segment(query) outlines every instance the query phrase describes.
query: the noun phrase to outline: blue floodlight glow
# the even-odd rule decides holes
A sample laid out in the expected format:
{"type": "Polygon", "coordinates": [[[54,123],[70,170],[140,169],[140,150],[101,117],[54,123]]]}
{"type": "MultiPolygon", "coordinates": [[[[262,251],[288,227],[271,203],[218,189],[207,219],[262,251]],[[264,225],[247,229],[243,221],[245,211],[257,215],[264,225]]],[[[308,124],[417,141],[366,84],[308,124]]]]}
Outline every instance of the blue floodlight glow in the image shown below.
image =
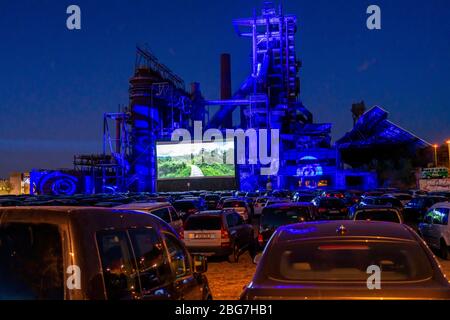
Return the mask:
{"type": "Polygon", "coordinates": [[[314,162],[319,160],[315,157],[311,156],[306,156],[300,159],[301,162],[310,162],[301,167],[298,168],[296,176],[301,177],[311,177],[322,176],[323,174],[323,170],[322,166],[318,163],[314,163],[314,162]]]}

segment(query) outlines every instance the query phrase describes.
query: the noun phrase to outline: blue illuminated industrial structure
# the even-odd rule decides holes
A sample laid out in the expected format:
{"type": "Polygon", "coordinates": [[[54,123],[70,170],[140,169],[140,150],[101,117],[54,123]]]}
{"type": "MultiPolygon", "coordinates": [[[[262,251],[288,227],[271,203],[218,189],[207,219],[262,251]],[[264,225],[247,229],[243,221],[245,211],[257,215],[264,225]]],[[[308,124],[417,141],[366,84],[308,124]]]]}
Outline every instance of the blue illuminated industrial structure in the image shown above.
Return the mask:
{"type": "MultiPolygon", "coordinates": [[[[266,2],[259,14],[255,10],[252,17],[234,20],[233,24],[238,36],[250,40],[252,62],[249,69],[249,75],[234,93],[231,92],[231,58],[225,53],[221,58],[221,98],[216,100],[204,100],[198,83],[192,83],[189,93],[185,87],[184,81],[163,64],[145,47],[137,46],[134,74],[130,79],[129,104],[116,113],[106,113],[104,117],[104,149],[101,155],[81,155],[74,158],[75,173],[72,179],[62,173],[36,172],[34,176],[36,192],[52,191],[63,194],[74,192],[74,187],[79,175],[87,177],[84,181],[84,191],[88,193],[131,191],[144,192],[158,192],[156,149],[156,141],[169,140],[174,129],[182,128],[192,131],[194,121],[201,121],[204,128],[217,128],[223,131],[230,128],[253,129],[280,129],[280,149],[279,170],[274,176],[261,176],[261,166],[253,164],[237,165],[235,184],[229,187],[244,190],[264,189],[269,185],[274,189],[294,189],[323,187],[334,188],[371,189],[377,187],[377,177],[374,170],[368,170],[360,163],[354,163],[351,155],[363,149],[379,151],[380,145],[395,148],[403,146],[413,149],[426,147],[427,143],[388,121],[386,112],[378,107],[364,113],[362,109],[357,115],[362,117],[355,123],[355,128],[339,141],[335,147],[331,145],[331,123],[314,123],[312,114],[303,104],[300,98],[300,72],[301,64],[296,55],[295,36],[298,28],[296,16],[284,14],[282,8],[266,2]],[[215,113],[209,112],[211,106],[219,107],[215,113]]],[[[175,181],[164,186],[179,192],[193,187],[190,181],[175,181]]],[[[224,188],[224,184],[217,180],[214,185],[200,184],[203,189],[224,188]]]]}

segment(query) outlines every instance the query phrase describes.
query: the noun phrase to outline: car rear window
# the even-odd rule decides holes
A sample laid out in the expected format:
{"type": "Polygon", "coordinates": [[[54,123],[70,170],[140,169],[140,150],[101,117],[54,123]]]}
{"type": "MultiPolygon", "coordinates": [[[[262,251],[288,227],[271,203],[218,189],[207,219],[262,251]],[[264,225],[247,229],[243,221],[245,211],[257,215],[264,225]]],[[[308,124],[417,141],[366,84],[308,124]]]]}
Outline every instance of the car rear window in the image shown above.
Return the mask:
{"type": "Polygon", "coordinates": [[[338,199],[331,198],[329,199],[322,199],[320,202],[320,206],[323,207],[329,208],[332,207],[343,207],[345,206],[343,202],[342,201],[338,199]]]}
{"type": "Polygon", "coordinates": [[[64,299],[64,278],[62,244],[62,239],[57,225],[41,224],[11,223],[0,227],[0,300],[5,299],[9,300],[13,299],[24,300],[60,300],[64,299]]]}
{"type": "Polygon", "coordinates": [[[244,207],[246,206],[245,202],[241,201],[227,201],[229,202],[225,202],[223,207],[225,208],[240,207],[244,207]]]}
{"type": "Polygon", "coordinates": [[[208,195],[210,196],[206,196],[205,199],[207,201],[216,201],[220,199],[220,197],[218,196],[212,195],[208,195]]]}
{"type": "Polygon", "coordinates": [[[389,204],[393,206],[402,206],[402,205],[400,200],[396,198],[391,198],[387,197],[385,198],[379,198],[374,200],[374,204],[377,205],[387,205],[389,204]]]}
{"type": "Polygon", "coordinates": [[[387,282],[418,281],[430,278],[433,274],[432,267],[426,254],[418,243],[411,241],[362,241],[336,240],[334,241],[308,241],[304,243],[293,242],[287,245],[281,244],[270,249],[267,261],[279,261],[279,263],[268,264],[268,275],[272,278],[288,281],[319,282],[339,281],[346,282],[366,282],[368,278],[367,269],[371,266],[378,266],[381,270],[381,281],[387,282]]]}
{"type": "Polygon", "coordinates": [[[194,203],[190,201],[185,201],[183,202],[175,202],[173,205],[176,209],[180,211],[180,210],[184,210],[189,209],[196,208],[194,203]]]}
{"type": "Polygon", "coordinates": [[[220,216],[193,216],[189,217],[184,228],[184,230],[188,231],[211,230],[221,230],[222,228],[222,220],[220,216]]]}
{"type": "Polygon", "coordinates": [[[362,220],[379,221],[392,222],[399,223],[401,222],[397,213],[391,210],[373,210],[369,211],[360,211],[356,212],[355,216],[355,220],[362,220]]]}
{"type": "Polygon", "coordinates": [[[281,209],[277,209],[265,208],[262,214],[261,221],[261,225],[264,227],[277,227],[285,225],[297,223],[311,220],[309,210],[308,208],[297,208],[281,209]]]}

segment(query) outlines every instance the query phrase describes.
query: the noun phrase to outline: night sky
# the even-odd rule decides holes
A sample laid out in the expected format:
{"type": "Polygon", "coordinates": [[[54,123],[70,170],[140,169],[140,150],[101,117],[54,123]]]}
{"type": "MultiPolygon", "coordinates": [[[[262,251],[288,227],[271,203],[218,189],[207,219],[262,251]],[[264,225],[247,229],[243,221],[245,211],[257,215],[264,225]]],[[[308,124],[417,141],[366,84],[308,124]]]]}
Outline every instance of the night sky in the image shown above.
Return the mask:
{"type": "MultiPolygon", "coordinates": [[[[219,54],[226,51],[232,54],[233,87],[237,88],[250,71],[250,41],[236,36],[231,23],[233,18],[251,16],[252,9],[263,1],[170,0],[96,1],[0,0],[0,176],[6,177],[12,171],[24,171],[34,168],[71,168],[73,155],[79,153],[100,153],[102,149],[102,117],[104,112],[117,110],[119,104],[128,104],[128,81],[133,71],[136,43],[147,43],[160,60],[187,81],[200,81],[205,98],[212,99],[219,98],[219,54]],[[66,27],[66,7],[71,4],[80,5],[82,12],[82,31],[69,31],[66,27]]],[[[286,12],[298,15],[297,54],[304,64],[301,73],[303,103],[313,112],[317,122],[333,122],[333,139],[341,137],[352,126],[351,103],[364,99],[367,106],[378,105],[390,111],[390,119],[428,141],[443,143],[450,135],[450,0],[413,1],[385,0],[363,1],[285,0],[286,12]],[[372,3],[382,8],[382,31],[369,31],[366,27],[366,8],[372,3]]]]}

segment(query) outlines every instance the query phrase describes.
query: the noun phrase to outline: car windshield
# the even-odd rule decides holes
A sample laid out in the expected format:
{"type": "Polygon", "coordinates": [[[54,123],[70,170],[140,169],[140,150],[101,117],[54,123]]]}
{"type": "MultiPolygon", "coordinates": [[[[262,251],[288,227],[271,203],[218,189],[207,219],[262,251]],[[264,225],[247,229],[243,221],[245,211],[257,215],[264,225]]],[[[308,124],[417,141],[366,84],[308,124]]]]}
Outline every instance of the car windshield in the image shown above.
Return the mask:
{"type": "Polygon", "coordinates": [[[266,261],[278,261],[280,262],[267,264],[267,275],[272,278],[284,281],[323,282],[336,281],[341,282],[366,282],[368,277],[367,271],[369,267],[376,266],[380,268],[382,281],[386,282],[393,281],[418,281],[430,278],[433,274],[432,267],[426,254],[418,243],[411,241],[373,241],[339,240],[331,241],[308,241],[304,243],[292,242],[288,244],[279,244],[271,247],[266,261]]]}
{"type": "Polygon", "coordinates": [[[220,216],[191,216],[186,222],[186,224],[184,228],[184,230],[188,231],[211,230],[221,230],[222,226],[222,220],[220,216]]]}
{"type": "Polygon", "coordinates": [[[61,236],[57,226],[46,224],[11,223],[0,227],[0,300],[6,299],[9,300],[13,299],[24,300],[32,299],[45,300],[57,300],[64,299],[64,280],[61,236]]]}
{"type": "Polygon", "coordinates": [[[277,227],[281,226],[301,222],[308,221],[310,220],[309,209],[307,208],[299,208],[277,209],[268,208],[263,211],[261,219],[261,225],[264,227],[277,227]]]}
{"type": "Polygon", "coordinates": [[[362,220],[379,221],[392,222],[399,223],[401,222],[398,215],[395,211],[389,210],[371,210],[369,211],[360,211],[356,212],[355,216],[355,220],[362,220]]]}

